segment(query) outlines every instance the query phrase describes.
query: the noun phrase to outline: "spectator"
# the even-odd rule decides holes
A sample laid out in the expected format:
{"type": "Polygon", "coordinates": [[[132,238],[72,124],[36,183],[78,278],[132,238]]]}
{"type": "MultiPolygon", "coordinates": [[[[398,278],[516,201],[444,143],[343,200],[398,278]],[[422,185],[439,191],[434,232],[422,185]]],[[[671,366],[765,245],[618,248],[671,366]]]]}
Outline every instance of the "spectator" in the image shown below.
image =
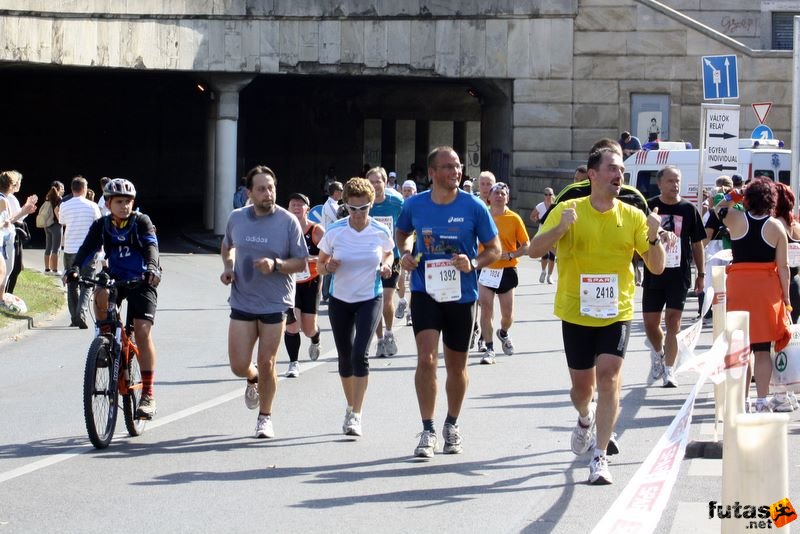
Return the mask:
{"type": "Polygon", "coordinates": [[[622,149],[623,157],[626,158],[642,149],[640,140],[636,137],[631,135],[630,131],[623,131],[620,138],[619,143],[622,149]]]}

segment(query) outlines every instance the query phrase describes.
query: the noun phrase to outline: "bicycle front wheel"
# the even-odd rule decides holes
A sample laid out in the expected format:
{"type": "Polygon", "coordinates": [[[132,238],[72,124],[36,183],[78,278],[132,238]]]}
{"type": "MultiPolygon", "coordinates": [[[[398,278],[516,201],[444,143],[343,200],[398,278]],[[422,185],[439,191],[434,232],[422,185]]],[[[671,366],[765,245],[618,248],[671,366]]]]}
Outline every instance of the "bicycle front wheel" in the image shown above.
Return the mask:
{"type": "Polygon", "coordinates": [[[112,439],[115,428],[117,416],[117,385],[112,379],[112,362],[113,358],[110,339],[101,336],[93,340],[87,355],[84,378],[84,414],[87,432],[91,442],[95,448],[102,449],[107,447],[112,439]]]}
{"type": "Polygon", "coordinates": [[[138,436],[142,434],[146,425],[146,419],[136,419],[136,414],[142,395],[143,387],[140,367],[138,357],[135,351],[131,348],[127,372],[127,391],[123,396],[123,412],[126,427],[130,436],[138,436]]]}

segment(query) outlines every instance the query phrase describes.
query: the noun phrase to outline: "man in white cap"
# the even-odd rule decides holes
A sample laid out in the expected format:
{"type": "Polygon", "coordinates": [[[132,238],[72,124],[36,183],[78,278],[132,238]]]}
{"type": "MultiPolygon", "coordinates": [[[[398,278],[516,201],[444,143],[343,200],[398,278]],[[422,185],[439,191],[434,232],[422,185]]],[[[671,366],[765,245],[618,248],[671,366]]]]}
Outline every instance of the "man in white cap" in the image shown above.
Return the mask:
{"type": "Polygon", "coordinates": [[[415,181],[410,179],[403,182],[401,193],[405,199],[409,198],[417,193],[417,187],[415,181]]]}
{"type": "Polygon", "coordinates": [[[387,188],[395,189],[393,190],[400,192],[400,186],[397,182],[397,176],[395,171],[390,171],[388,174],[387,188]]]}
{"type": "Polygon", "coordinates": [[[464,190],[464,191],[472,194],[473,193],[472,189],[472,185],[473,185],[471,180],[465,180],[462,185],[462,190],[464,190]]]}

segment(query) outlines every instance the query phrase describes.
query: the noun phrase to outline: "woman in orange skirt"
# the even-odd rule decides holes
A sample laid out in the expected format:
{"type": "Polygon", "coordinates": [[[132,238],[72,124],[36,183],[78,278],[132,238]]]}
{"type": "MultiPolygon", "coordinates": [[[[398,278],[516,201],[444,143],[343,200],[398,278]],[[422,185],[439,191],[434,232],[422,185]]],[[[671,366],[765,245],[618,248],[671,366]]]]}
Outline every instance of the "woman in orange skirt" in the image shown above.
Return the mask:
{"type": "MultiPolygon", "coordinates": [[[[775,342],[775,350],[780,351],[788,344],[790,337],[787,313],[790,309],[789,272],[787,254],[787,236],[783,224],[772,216],[777,200],[775,185],[768,179],[756,178],[744,190],[744,212],[729,208],[739,200],[735,191],[731,191],[716,208],[719,218],[729,229],[732,244],[733,262],[728,268],[726,295],[728,311],[746,311],[750,313],[749,333],[751,348],[755,356],[753,371],[755,375],[757,395],[755,411],[760,412],[770,411],[767,400],[772,369],[770,356],[771,344],[775,342]]],[[[752,371],[748,368],[748,382],[752,371]]]]}

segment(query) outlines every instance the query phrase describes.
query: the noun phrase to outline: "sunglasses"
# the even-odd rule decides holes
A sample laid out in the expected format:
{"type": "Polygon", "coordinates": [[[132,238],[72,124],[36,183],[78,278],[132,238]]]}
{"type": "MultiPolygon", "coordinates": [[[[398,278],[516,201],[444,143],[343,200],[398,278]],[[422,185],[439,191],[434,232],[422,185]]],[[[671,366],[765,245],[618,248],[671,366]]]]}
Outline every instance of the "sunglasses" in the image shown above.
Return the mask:
{"type": "Polygon", "coordinates": [[[358,212],[367,210],[371,207],[371,203],[370,203],[359,206],[355,206],[348,204],[346,204],[346,208],[350,211],[358,212]]]}

